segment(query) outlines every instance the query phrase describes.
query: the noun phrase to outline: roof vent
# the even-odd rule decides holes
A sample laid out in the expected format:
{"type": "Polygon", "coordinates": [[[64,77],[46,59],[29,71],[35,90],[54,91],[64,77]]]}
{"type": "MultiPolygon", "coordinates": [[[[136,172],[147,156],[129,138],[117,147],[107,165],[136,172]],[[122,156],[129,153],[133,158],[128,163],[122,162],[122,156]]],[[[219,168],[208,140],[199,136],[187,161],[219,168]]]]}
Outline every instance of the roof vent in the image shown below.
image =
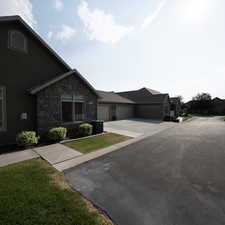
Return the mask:
{"type": "Polygon", "coordinates": [[[23,33],[22,33],[18,31],[14,30],[9,32],[9,48],[15,50],[21,51],[27,53],[27,42],[26,38],[23,33]]]}

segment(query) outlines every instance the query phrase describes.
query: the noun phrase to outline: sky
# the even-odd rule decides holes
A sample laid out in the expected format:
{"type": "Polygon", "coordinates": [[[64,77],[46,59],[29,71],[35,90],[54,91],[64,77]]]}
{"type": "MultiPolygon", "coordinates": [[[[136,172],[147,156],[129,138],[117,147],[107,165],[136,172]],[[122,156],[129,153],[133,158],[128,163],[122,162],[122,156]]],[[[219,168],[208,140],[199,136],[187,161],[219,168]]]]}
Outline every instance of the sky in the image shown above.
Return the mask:
{"type": "Polygon", "coordinates": [[[110,91],[122,91],[135,90],[145,87],[157,90],[163,93],[168,93],[171,97],[179,95],[183,96],[186,102],[198,93],[207,92],[216,97],[225,98],[225,0],[219,0],[112,0],[47,0],[43,1],[37,0],[1,0],[0,11],[0,16],[13,15],[20,15],[70,66],[78,70],[96,89],[110,91]]]}

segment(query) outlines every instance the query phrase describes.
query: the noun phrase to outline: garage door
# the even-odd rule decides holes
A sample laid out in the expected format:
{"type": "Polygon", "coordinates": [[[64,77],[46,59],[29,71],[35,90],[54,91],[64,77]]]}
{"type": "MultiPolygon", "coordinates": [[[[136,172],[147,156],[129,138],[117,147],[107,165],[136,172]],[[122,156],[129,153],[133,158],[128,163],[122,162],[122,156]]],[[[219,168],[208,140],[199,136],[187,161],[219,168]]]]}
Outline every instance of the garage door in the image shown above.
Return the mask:
{"type": "Polygon", "coordinates": [[[110,106],[108,105],[98,105],[98,108],[97,112],[98,116],[98,120],[109,121],[110,119],[110,106]]]}
{"type": "Polygon", "coordinates": [[[117,105],[116,110],[116,116],[117,120],[127,119],[135,117],[134,116],[134,106],[132,105],[117,105]]]}
{"type": "Polygon", "coordinates": [[[147,119],[154,119],[161,120],[163,118],[163,114],[162,105],[149,105],[145,104],[147,105],[138,105],[137,107],[136,114],[137,112],[137,117],[147,119]]]}

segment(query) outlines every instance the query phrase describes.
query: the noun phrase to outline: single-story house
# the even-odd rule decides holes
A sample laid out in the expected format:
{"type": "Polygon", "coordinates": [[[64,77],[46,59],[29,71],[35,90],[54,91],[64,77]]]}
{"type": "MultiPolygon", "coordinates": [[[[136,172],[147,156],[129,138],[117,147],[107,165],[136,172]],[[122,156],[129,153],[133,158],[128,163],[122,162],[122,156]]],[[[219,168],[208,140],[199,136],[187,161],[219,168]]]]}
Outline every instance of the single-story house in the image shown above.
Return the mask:
{"type": "Polygon", "coordinates": [[[1,49],[0,53],[1,61],[0,92],[0,145],[14,143],[17,134],[24,130],[34,130],[40,135],[45,134],[51,127],[62,126],[70,128],[83,122],[87,122],[98,119],[105,120],[118,120],[136,117],[150,119],[162,119],[170,114],[170,100],[168,94],[161,94],[160,92],[146,88],[134,91],[116,93],[112,92],[96,91],[92,85],[75,69],[73,69],[19,16],[7,16],[5,17],[0,17],[0,45],[1,49]]]}
{"type": "Polygon", "coordinates": [[[212,102],[212,113],[216,115],[224,115],[225,113],[225,100],[223,99],[221,99],[217,97],[213,99],[212,102]]]}
{"type": "Polygon", "coordinates": [[[36,130],[40,134],[45,133],[49,128],[57,126],[68,126],[84,121],[97,120],[97,102],[99,97],[97,92],[91,85],[77,70],[70,68],[58,54],[46,44],[46,43],[20,16],[9,16],[7,17],[0,17],[0,43],[1,49],[0,53],[1,63],[0,90],[0,145],[15,142],[15,138],[17,133],[23,130],[36,130]]]}
{"type": "Polygon", "coordinates": [[[145,87],[138,90],[122,92],[118,92],[117,94],[134,102],[135,102],[135,111],[134,113],[135,117],[139,118],[150,119],[163,120],[165,117],[170,115],[170,99],[168,94],[163,94],[158,91],[147,88],[146,89],[145,87]]]}
{"type": "Polygon", "coordinates": [[[186,103],[185,104],[186,109],[187,107],[188,112],[193,113],[200,113],[209,114],[220,115],[224,115],[225,113],[225,100],[217,97],[211,100],[209,100],[205,103],[202,104],[206,104],[208,108],[204,111],[200,110],[199,107],[199,102],[195,100],[192,100],[186,103]],[[198,107],[196,110],[197,105],[198,107]]]}
{"type": "Polygon", "coordinates": [[[133,102],[133,101],[123,97],[113,92],[99,91],[97,91],[97,92],[99,96],[98,105],[97,116],[99,120],[109,121],[116,120],[120,120],[125,119],[132,118],[136,115],[134,114],[135,110],[135,102],[133,102]]]}
{"type": "Polygon", "coordinates": [[[179,97],[174,97],[170,98],[170,116],[173,116],[178,117],[181,113],[182,109],[181,108],[181,102],[179,97]]]}

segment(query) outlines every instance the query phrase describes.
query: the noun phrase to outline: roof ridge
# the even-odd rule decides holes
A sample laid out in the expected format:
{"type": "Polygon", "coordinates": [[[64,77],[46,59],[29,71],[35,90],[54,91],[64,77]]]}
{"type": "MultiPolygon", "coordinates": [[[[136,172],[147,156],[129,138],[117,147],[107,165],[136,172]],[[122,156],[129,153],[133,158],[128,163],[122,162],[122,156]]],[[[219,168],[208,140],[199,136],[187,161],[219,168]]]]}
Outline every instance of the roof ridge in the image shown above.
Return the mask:
{"type": "Polygon", "coordinates": [[[102,100],[100,101],[104,102],[125,103],[135,103],[135,102],[129,99],[114,92],[105,91],[97,90],[97,92],[102,100]]]}

